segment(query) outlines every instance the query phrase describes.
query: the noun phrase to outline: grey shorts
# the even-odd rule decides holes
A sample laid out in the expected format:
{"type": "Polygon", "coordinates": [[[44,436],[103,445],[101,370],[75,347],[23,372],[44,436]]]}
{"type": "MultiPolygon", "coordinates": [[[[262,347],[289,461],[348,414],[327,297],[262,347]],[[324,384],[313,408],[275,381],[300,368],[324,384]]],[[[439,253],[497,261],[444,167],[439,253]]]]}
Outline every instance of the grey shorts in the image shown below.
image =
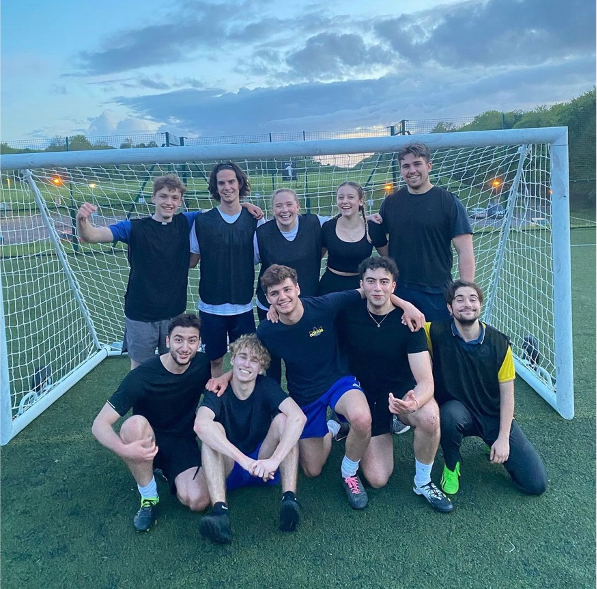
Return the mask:
{"type": "Polygon", "coordinates": [[[125,317],[125,329],[123,347],[123,351],[128,351],[129,357],[133,360],[140,363],[144,362],[154,357],[157,347],[159,355],[167,352],[166,340],[168,328],[170,320],[166,320],[151,322],[136,321],[125,317]]]}

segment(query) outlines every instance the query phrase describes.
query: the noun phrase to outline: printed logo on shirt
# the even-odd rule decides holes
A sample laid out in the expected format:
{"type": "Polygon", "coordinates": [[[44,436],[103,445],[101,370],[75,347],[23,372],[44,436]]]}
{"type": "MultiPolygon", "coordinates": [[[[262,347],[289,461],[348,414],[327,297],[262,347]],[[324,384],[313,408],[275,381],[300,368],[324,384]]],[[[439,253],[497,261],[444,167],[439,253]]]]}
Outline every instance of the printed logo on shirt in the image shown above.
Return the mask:
{"type": "Polygon", "coordinates": [[[316,327],[318,328],[313,328],[309,333],[309,337],[316,337],[322,334],[324,331],[323,327],[316,327]]]}

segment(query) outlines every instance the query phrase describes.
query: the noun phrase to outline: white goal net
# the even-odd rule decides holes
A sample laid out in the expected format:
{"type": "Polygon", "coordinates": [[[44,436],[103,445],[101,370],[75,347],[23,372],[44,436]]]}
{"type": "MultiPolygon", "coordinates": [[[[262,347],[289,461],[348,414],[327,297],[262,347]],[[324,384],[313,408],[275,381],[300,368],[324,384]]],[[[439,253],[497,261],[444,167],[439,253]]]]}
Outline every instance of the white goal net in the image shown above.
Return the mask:
{"type": "MultiPolygon", "coordinates": [[[[485,290],[484,320],[510,336],[519,374],[565,417],[573,416],[571,336],[567,148],[566,129],[556,128],[264,144],[112,150],[2,156],[0,219],[1,226],[2,338],[2,443],[7,441],[102,359],[120,353],[124,326],[123,303],[128,274],[126,244],[81,244],[76,234],[75,215],[83,201],[99,206],[93,224],[104,225],[152,213],[150,198],[155,176],[177,173],[186,184],[185,206],[188,211],[213,207],[207,188],[210,171],[216,162],[233,160],[247,173],[252,187],[248,200],[261,207],[269,217],[272,190],[289,186],[299,194],[302,210],[328,216],[336,214],[335,199],[337,185],[352,179],[365,187],[368,213],[377,212],[384,197],[402,185],[395,152],[413,140],[425,142],[432,149],[432,182],[455,193],[466,207],[474,232],[474,245],[477,267],[476,280],[485,290]]],[[[198,270],[190,270],[188,306],[192,311],[197,301],[198,270]]]]}

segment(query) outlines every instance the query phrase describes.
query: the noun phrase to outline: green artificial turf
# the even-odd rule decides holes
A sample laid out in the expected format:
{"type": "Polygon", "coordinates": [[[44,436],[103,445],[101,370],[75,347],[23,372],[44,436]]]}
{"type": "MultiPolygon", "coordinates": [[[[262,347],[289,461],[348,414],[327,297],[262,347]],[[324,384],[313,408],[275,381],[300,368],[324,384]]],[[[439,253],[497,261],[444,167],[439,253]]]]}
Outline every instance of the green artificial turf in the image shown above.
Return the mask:
{"type": "MultiPolygon", "coordinates": [[[[514,488],[502,466],[490,465],[481,440],[469,439],[464,442],[461,485],[453,514],[435,514],[411,489],[414,466],[411,432],[395,437],[395,472],[385,489],[369,490],[371,504],[361,513],[349,509],[338,476],[344,444],[336,443],[322,475],[314,480],[300,476],[298,496],[305,510],[296,534],[285,534],[277,530],[278,488],[242,489],[229,495],[234,540],[232,546],[214,546],[198,535],[199,516],[182,507],[160,482],[161,501],[158,525],[147,534],[135,534],[131,523],[140,498],[125,465],[96,442],[89,431],[95,415],[129,368],[128,358],[107,359],[2,449],[2,511],[1,580],[3,589],[96,588],[100,589],[191,588],[394,588],[595,588],[595,229],[572,230],[574,352],[576,415],[570,422],[561,418],[520,379],[516,382],[517,420],[546,462],[550,485],[543,497],[525,497],[514,488]]],[[[437,483],[443,464],[440,451],[432,474],[437,483]]]]}

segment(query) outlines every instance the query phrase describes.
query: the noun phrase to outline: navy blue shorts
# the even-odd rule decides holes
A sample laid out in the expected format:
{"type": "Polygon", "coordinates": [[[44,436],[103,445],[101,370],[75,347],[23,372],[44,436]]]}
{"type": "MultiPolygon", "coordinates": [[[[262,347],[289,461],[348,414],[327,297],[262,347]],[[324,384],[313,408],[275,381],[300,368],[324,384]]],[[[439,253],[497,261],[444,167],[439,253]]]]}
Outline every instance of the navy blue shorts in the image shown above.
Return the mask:
{"type": "MultiPolygon", "coordinates": [[[[280,475],[279,470],[277,470],[273,479],[266,481],[259,477],[256,477],[252,475],[235,462],[232,470],[226,480],[226,487],[228,491],[231,491],[243,487],[249,486],[272,485],[280,484],[280,475]]],[[[262,444],[261,442],[255,451],[247,455],[251,458],[257,460],[262,444]]]]}
{"type": "Polygon", "coordinates": [[[399,297],[411,303],[424,314],[427,322],[445,320],[450,319],[450,314],[447,307],[443,293],[432,293],[403,286],[397,286],[394,293],[399,297]]]}
{"type": "MultiPolygon", "coordinates": [[[[336,381],[324,394],[313,402],[301,408],[308,419],[302,433],[300,439],[313,438],[322,438],[328,433],[327,420],[327,408],[330,407],[335,411],[336,404],[344,394],[350,390],[355,389],[362,392],[362,388],[354,376],[345,376],[336,381]]],[[[337,416],[343,421],[346,421],[341,414],[337,416]]]]}
{"type": "Polygon", "coordinates": [[[242,335],[256,332],[254,314],[252,310],[241,314],[228,316],[222,315],[217,315],[200,311],[201,325],[201,340],[205,347],[205,352],[207,357],[210,361],[218,359],[225,355],[228,350],[228,343],[232,343],[242,335]]]}

